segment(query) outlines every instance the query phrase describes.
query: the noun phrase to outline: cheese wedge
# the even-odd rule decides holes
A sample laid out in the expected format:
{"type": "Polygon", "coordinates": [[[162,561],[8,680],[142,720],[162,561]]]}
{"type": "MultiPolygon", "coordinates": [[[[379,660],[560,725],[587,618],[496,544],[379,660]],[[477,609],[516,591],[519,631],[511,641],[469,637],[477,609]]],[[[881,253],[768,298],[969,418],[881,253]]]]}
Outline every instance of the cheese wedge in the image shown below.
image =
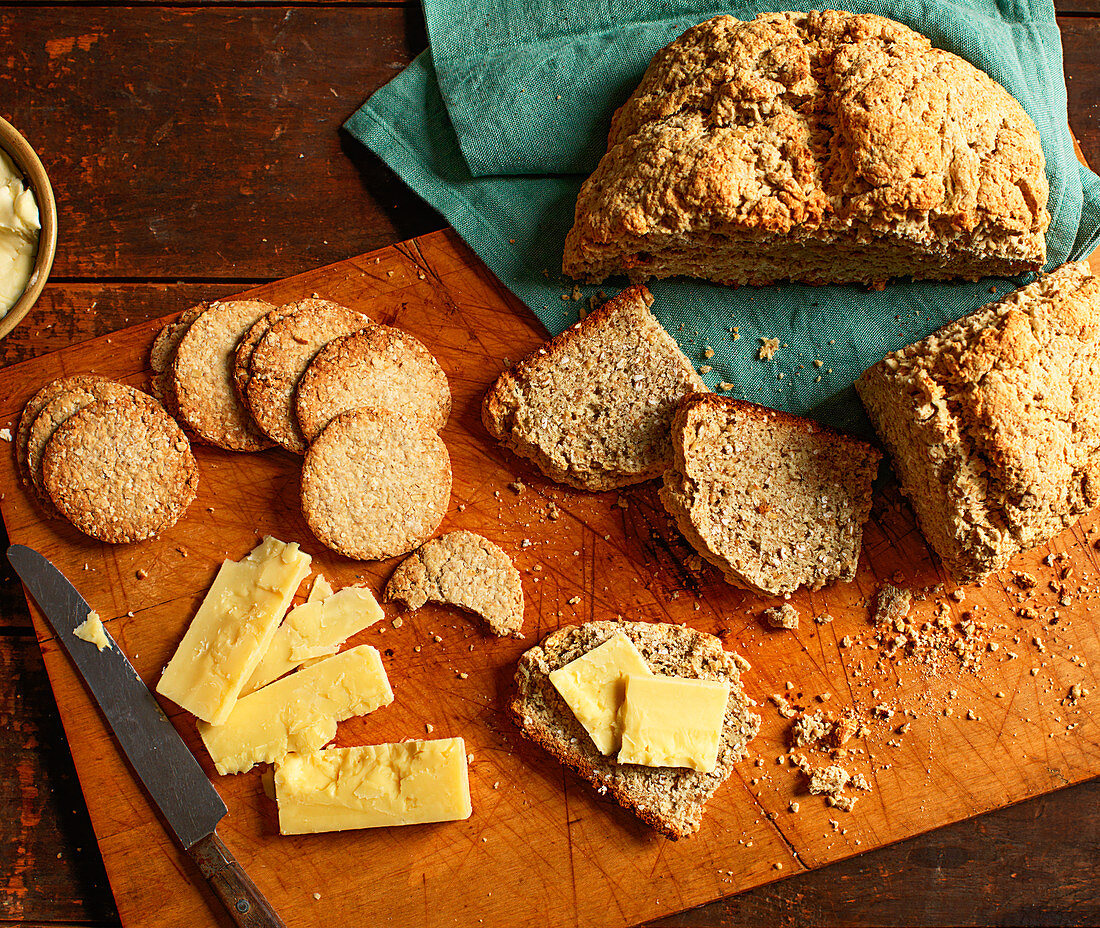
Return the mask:
{"type": "Polygon", "coordinates": [[[586,730],[596,746],[604,755],[611,755],[619,750],[621,740],[618,715],[625,694],[625,679],[628,674],[643,675],[651,673],[643,657],[628,637],[620,632],[597,647],[549,674],[549,679],[586,730]]]}
{"type": "Polygon", "coordinates": [[[262,658],[299,585],[309,572],[311,559],[296,543],[287,544],[269,536],[240,562],[225,561],[157,686],[157,691],[207,723],[222,724],[231,713],[242,688],[262,658]]]}
{"type": "Polygon", "coordinates": [[[354,716],[363,715],[393,701],[393,694],[377,649],[362,645],[323,660],[240,699],[224,724],[215,726],[200,721],[198,730],[220,774],[244,772],[258,763],[280,761],[289,752],[306,753],[317,750],[335,737],[338,722],[354,716]]]}
{"type": "Polygon", "coordinates": [[[319,573],[315,576],[307,601],[308,602],[322,601],[333,595],[333,590],[330,584],[324,576],[319,573]]]}
{"type": "Polygon", "coordinates": [[[77,637],[96,646],[99,652],[110,646],[110,641],[107,637],[101,618],[96,611],[89,611],[86,620],[74,629],[73,634],[77,637]]]}
{"type": "Polygon", "coordinates": [[[472,813],[465,746],[462,737],[323,750],[308,754],[290,754],[276,767],[275,782],[280,828],[283,835],[461,820],[469,818],[472,813]]]}
{"type": "Polygon", "coordinates": [[[276,631],[267,651],[241,691],[241,696],[248,695],[310,660],[335,654],[348,638],[383,618],[383,612],[369,589],[361,587],[347,587],[321,600],[312,598],[317,588],[316,582],[309,600],[291,611],[276,631]]]}
{"type": "Polygon", "coordinates": [[[716,767],[730,689],[729,682],[651,675],[628,675],[626,682],[626,691],[620,714],[622,741],[618,762],[657,767],[687,767],[707,774],[716,767]]]}

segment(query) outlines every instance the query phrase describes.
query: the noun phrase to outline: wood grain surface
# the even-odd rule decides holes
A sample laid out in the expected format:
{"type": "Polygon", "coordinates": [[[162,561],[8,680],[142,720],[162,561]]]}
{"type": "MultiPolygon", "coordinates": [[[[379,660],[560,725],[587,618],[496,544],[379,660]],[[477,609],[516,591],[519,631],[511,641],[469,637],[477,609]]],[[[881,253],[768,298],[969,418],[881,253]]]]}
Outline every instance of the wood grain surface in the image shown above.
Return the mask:
{"type": "MultiPolygon", "coordinates": [[[[439,217],[404,188],[382,164],[336,131],[346,115],[425,44],[422,20],[416,4],[302,4],[276,8],[236,3],[165,4],[154,2],[131,5],[0,3],[0,96],[3,113],[28,134],[50,169],[58,196],[61,233],[58,268],[32,317],[0,344],[0,366],[16,363],[214,297],[442,226],[439,217]],[[211,191],[207,177],[225,177],[229,161],[259,181],[243,192],[211,191]],[[215,60],[218,81],[209,79],[206,63],[226,49],[236,61],[215,60]],[[266,67],[267,84],[240,73],[260,63],[266,67]],[[106,168],[127,165],[136,182],[106,168]],[[247,225],[235,221],[242,206],[255,221],[247,225]],[[283,229],[283,238],[268,236],[267,224],[283,229]]],[[[1099,787],[1094,780],[664,920],[663,925],[1092,924],[1100,922],[1099,787]]],[[[117,919],[19,587],[0,558],[0,800],[13,814],[0,817],[0,923],[113,926],[117,919]]],[[[1062,0],[1058,5],[1072,126],[1089,161],[1100,164],[1100,1],[1062,0]]]]}
{"type": "MultiPolygon", "coordinates": [[[[319,892],[329,919],[357,920],[383,912],[389,899],[407,897],[394,923],[428,927],[479,918],[501,927],[542,924],[629,925],[825,864],[1100,773],[1100,721],[1069,693],[1074,685],[1099,693],[1100,642],[1090,613],[1097,595],[1096,529],[1086,522],[1013,563],[1032,580],[1008,571],[953,598],[907,507],[888,482],[878,490],[856,581],[791,598],[803,617],[798,632],[770,631],[759,615],[769,601],[734,589],[711,567],[699,565],[658,504],[652,482],[620,493],[584,494],[552,484],[490,439],[480,424],[480,399],[505,364],[542,343],[542,330],[452,233],[442,232],[249,291],[279,303],[318,293],[417,335],[436,355],[450,378],[455,410],[444,432],[454,471],[453,503],[442,528],[477,530],[506,548],[523,572],[527,603],[524,641],[486,639],[470,616],[428,606],[395,627],[387,621],[351,640],[380,647],[397,698],[392,706],[341,725],[338,745],[420,737],[429,723],[438,736],[462,735],[468,743],[475,814],[468,823],[282,839],[258,772],[214,780],[231,811],[220,829],[223,839],[289,924],[314,921],[319,892]],[[560,625],[615,616],[687,624],[718,634],[753,665],[744,682],[764,721],[751,755],[711,801],[701,833],[677,844],[661,838],[572,778],[519,735],[505,713],[517,654],[560,625]],[[855,711],[867,727],[840,762],[873,784],[851,814],[829,808],[786,759],[792,722],[776,708],[787,701],[805,710],[855,711]],[[954,648],[978,640],[973,671],[947,645],[930,656],[891,648],[895,629],[869,625],[875,592],[888,579],[918,592],[939,588],[913,609],[916,622],[943,620],[954,648]],[[350,873],[344,862],[354,854],[371,863],[350,873]],[[957,633],[971,619],[986,630],[957,633]]],[[[361,563],[337,557],[312,539],[298,508],[298,459],[280,452],[245,455],[198,447],[202,477],[198,499],[181,523],[154,542],[116,547],[91,542],[60,520],[47,521],[21,487],[6,494],[0,505],[11,540],[39,549],[75,581],[151,688],[173,652],[223,557],[240,558],[264,533],[301,542],[336,585],[365,582],[379,594],[395,562],[361,563]]],[[[124,926],[199,924],[222,918],[147,805],[49,628],[37,620],[40,643],[124,926]],[[159,910],[151,903],[168,888],[174,904],[159,910]]],[[[49,378],[89,371],[142,385],[156,321],[0,370],[0,422],[13,424],[24,400],[49,378]]],[[[190,716],[168,703],[165,710],[211,773],[190,716]]],[[[4,486],[14,486],[14,460],[0,460],[4,486]]],[[[816,767],[832,762],[810,752],[816,767]]]]}

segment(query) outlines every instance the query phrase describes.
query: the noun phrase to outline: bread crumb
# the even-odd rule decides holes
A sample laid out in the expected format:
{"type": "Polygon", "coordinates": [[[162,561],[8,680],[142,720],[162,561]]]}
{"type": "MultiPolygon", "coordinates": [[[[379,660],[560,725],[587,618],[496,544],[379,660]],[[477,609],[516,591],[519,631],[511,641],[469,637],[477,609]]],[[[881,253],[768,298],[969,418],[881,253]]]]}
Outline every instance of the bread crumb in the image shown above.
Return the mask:
{"type": "Polygon", "coordinates": [[[779,339],[775,338],[759,337],[760,347],[758,351],[758,359],[763,360],[768,360],[772,359],[780,344],[779,339]]]}
{"type": "Polygon", "coordinates": [[[789,603],[784,603],[780,606],[764,610],[761,615],[771,628],[792,629],[797,629],[799,625],[799,612],[789,603]]]}

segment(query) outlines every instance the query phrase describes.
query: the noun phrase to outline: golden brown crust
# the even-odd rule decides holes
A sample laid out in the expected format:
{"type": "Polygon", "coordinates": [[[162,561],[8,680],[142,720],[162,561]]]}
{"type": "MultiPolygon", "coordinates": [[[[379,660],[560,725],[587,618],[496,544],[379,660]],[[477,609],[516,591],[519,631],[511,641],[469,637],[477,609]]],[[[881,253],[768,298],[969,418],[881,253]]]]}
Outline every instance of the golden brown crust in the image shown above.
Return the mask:
{"type": "Polygon", "coordinates": [[[690,29],[655,56],[640,85],[613,120],[607,153],[579,194],[574,225],[567,238],[563,268],[569,276],[596,281],[624,271],[634,280],[685,274],[733,284],[761,284],[787,279],[816,283],[848,281],[870,284],[903,275],[932,279],[1018,273],[1042,267],[1045,254],[1047,182],[1037,129],[1017,101],[984,73],[901,24],[879,16],[829,11],[764,13],[747,23],[722,15],[690,29]]]}
{"type": "Polygon", "coordinates": [[[1001,300],[985,306],[916,343],[891,354],[863,374],[855,386],[890,455],[904,492],[910,497],[925,535],[956,580],[973,581],[1005,566],[1012,556],[1046,541],[1100,502],[1100,282],[1083,263],[1065,265],[1001,300]]]}

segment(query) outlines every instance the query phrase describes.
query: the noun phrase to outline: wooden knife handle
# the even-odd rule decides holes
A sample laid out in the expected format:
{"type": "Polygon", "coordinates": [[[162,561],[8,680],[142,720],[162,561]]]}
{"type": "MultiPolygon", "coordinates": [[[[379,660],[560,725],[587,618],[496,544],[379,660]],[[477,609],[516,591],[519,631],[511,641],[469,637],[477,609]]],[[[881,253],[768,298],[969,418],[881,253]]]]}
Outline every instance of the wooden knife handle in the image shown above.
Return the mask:
{"type": "Polygon", "coordinates": [[[188,851],[236,924],[242,928],[287,928],[284,923],[216,834],[212,833],[194,844],[188,851]]]}

